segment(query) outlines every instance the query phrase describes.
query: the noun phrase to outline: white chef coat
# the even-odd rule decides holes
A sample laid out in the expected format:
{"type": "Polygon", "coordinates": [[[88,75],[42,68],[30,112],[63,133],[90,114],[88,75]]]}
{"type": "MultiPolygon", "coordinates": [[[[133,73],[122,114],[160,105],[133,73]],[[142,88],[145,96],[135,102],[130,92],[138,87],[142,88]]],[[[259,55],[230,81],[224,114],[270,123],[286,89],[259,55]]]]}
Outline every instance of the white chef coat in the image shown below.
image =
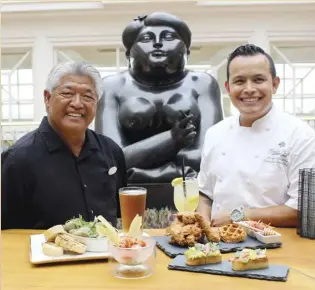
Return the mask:
{"type": "Polygon", "coordinates": [[[220,210],[230,211],[239,206],[254,208],[270,207],[284,204],[295,209],[298,205],[298,189],[299,169],[306,168],[315,168],[315,132],[308,124],[297,118],[281,111],[273,105],[268,114],[253,123],[252,127],[242,127],[239,123],[239,115],[230,117],[209,128],[206,134],[202,154],[201,164],[198,179],[200,191],[213,200],[212,211],[212,218],[220,210]]]}

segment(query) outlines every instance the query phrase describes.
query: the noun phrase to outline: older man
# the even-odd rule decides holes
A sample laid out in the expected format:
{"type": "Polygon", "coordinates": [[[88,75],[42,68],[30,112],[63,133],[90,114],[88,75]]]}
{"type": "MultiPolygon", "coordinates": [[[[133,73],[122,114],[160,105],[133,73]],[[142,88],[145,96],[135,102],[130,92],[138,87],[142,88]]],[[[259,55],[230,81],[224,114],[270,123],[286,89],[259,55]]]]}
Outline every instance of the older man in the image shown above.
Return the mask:
{"type": "Polygon", "coordinates": [[[226,89],[234,106],[238,109],[239,114],[224,120],[209,129],[206,135],[202,156],[201,167],[198,177],[201,194],[200,211],[210,217],[213,225],[217,226],[245,219],[260,220],[275,226],[295,226],[297,222],[298,190],[298,180],[299,168],[315,168],[315,133],[308,125],[297,118],[283,112],[275,107],[272,102],[272,95],[276,93],[280,81],[276,74],[275,66],[271,57],[260,48],[253,45],[245,45],[236,49],[228,58],[226,89]]]}
{"type": "Polygon", "coordinates": [[[38,129],[25,135],[6,151],[2,155],[2,229],[13,228],[25,228],[44,229],[57,224],[62,224],[74,216],[82,215],[85,220],[91,220],[98,215],[102,215],[115,225],[119,208],[117,195],[118,189],[126,184],[126,170],[123,152],[115,142],[105,136],[99,135],[88,128],[95,116],[98,99],[102,94],[102,80],[97,70],[87,63],[79,62],[69,62],[55,66],[49,75],[44,93],[47,115],[42,121],[38,129]]]}

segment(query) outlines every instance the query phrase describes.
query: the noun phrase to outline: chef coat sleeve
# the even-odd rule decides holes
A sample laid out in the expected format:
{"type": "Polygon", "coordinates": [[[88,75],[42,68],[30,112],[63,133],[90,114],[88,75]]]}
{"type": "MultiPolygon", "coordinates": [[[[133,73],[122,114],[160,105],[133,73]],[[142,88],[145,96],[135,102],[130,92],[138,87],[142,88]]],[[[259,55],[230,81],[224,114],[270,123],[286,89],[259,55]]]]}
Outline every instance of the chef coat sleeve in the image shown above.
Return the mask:
{"type": "Polygon", "coordinates": [[[289,198],[285,204],[290,207],[296,209],[298,208],[298,200],[299,178],[299,170],[307,168],[315,168],[315,131],[308,125],[303,123],[303,126],[297,128],[293,142],[292,148],[291,159],[288,166],[288,175],[289,183],[288,194],[289,198]]]}

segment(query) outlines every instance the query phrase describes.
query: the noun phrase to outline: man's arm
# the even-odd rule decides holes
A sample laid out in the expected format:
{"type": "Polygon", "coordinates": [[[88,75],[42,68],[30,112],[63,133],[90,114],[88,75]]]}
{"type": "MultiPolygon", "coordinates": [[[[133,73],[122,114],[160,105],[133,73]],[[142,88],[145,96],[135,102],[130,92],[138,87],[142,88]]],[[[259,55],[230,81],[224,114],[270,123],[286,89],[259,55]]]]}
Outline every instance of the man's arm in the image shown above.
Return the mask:
{"type": "Polygon", "coordinates": [[[200,214],[202,214],[209,222],[211,219],[211,214],[212,204],[212,200],[201,192],[200,191],[199,200],[199,204],[197,210],[200,214]]]}
{"type": "Polygon", "coordinates": [[[2,169],[1,192],[1,229],[20,228],[26,228],[30,227],[27,225],[29,218],[28,214],[26,212],[27,204],[28,204],[25,198],[27,195],[26,191],[30,188],[26,183],[31,183],[27,176],[30,170],[23,170],[20,162],[14,152],[10,151],[6,151],[2,153],[1,160],[2,169]]]}
{"type": "MultiPolygon", "coordinates": [[[[284,205],[279,205],[281,206],[276,206],[264,208],[244,208],[245,220],[254,220],[258,221],[259,220],[267,224],[271,224],[272,226],[279,227],[296,227],[297,223],[297,210],[288,206],[284,205]]],[[[220,211],[210,223],[214,226],[222,226],[226,224],[232,223],[231,216],[231,212],[227,211],[220,211]]]]}
{"type": "Polygon", "coordinates": [[[297,227],[297,210],[288,206],[284,205],[279,205],[281,206],[276,206],[264,208],[248,208],[244,210],[245,218],[249,220],[259,220],[267,224],[271,223],[270,224],[277,227],[297,227]]]}

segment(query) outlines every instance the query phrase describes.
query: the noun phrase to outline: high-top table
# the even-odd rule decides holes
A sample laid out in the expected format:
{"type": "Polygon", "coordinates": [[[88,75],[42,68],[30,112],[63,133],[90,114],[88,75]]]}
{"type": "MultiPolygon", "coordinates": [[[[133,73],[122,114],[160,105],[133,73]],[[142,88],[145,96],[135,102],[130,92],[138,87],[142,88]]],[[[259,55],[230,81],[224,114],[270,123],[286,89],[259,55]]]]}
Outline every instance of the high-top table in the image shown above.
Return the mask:
{"type": "MultiPolygon", "coordinates": [[[[42,232],[31,230],[10,230],[2,231],[1,262],[1,290],[60,290],[64,289],[71,290],[116,289],[123,290],[127,289],[144,290],[156,289],[161,290],[167,289],[174,290],[179,289],[183,290],[188,289],[239,289],[272,290],[291,289],[298,290],[306,289],[315,290],[315,240],[300,238],[296,233],[296,229],[279,229],[283,237],[283,248],[267,250],[270,263],[290,266],[289,276],[287,282],[277,282],[226,276],[168,270],[167,266],[171,259],[157,249],[156,271],[151,277],[135,280],[123,280],[111,276],[108,263],[106,260],[53,264],[34,266],[29,262],[30,235],[42,232]]],[[[149,230],[151,236],[164,234],[164,230],[149,230]]],[[[233,254],[225,254],[224,259],[229,257],[233,254]]]]}

